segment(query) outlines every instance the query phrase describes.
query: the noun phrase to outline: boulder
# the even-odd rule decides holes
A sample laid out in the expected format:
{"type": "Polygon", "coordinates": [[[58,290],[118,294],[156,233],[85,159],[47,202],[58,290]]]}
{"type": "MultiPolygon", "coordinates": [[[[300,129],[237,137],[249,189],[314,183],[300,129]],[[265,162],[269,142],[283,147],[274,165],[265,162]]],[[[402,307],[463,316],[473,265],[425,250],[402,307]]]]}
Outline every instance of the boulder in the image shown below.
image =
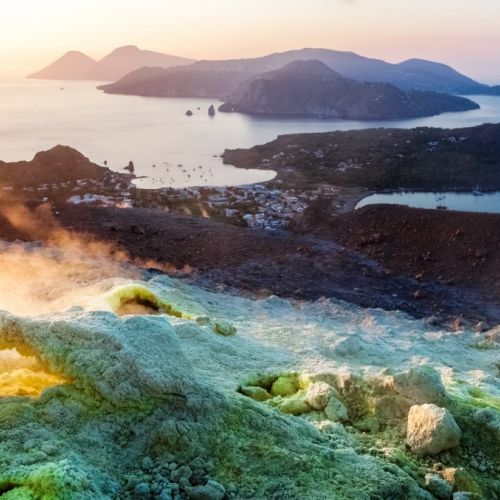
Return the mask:
{"type": "Polygon", "coordinates": [[[495,342],[500,343],[500,327],[495,327],[497,328],[492,329],[485,334],[486,339],[492,342],[495,342]]]}
{"type": "Polygon", "coordinates": [[[338,375],[332,371],[331,372],[309,373],[304,373],[299,376],[299,384],[302,389],[306,389],[311,384],[319,382],[324,382],[333,387],[336,387],[338,375]]]}
{"type": "Polygon", "coordinates": [[[446,391],[442,383],[440,375],[433,368],[426,366],[420,366],[411,368],[407,371],[393,375],[395,391],[417,404],[432,403],[440,405],[444,405],[447,399],[446,391]]]}
{"type": "Polygon", "coordinates": [[[358,336],[354,335],[350,335],[339,340],[335,345],[332,350],[333,354],[339,356],[345,357],[350,356],[354,356],[361,351],[364,350],[365,346],[362,340],[358,336]]]}
{"type": "Polygon", "coordinates": [[[474,328],[476,332],[481,333],[483,333],[491,329],[487,322],[483,321],[481,321],[477,323],[474,328]]]}
{"type": "Polygon", "coordinates": [[[455,492],[453,495],[453,500],[472,500],[474,497],[468,492],[455,492]]]}
{"type": "Polygon", "coordinates": [[[236,334],[237,332],[236,328],[232,325],[225,321],[217,320],[211,322],[211,326],[214,332],[220,335],[225,336],[232,336],[236,334]]]}
{"type": "Polygon", "coordinates": [[[190,487],[187,490],[187,494],[190,500],[222,500],[225,495],[225,488],[219,483],[210,479],[205,485],[190,487]]]}
{"type": "Polygon", "coordinates": [[[443,470],[442,475],[451,485],[454,492],[468,493],[476,495],[482,496],[482,491],[479,485],[473,478],[465,469],[461,467],[455,468],[450,467],[443,470]]]}
{"type": "Polygon", "coordinates": [[[326,415],[328,419],[335,422],[340,421],[338,422],[343,422],[348,421],[349,418],[348,411],[344,404],[339,400],[333,396],[331,396],[324,410],[326,415]]]}
{"type": "Polygon", "coordinates": [[[386,425],[390,425],[394,428],[401,428],[403,434],[406,430],[406,421],[409,409],[413,405],[406,399],[397,394],[388,393],[378,397],[374,397],[372,400],[373,413],[382,424],[386,425]]]}
{"type": "Polygon", "coordinates": [[[461,431],[456,422],[453,416],[447,409],[439,407],[433,404],[425,404],[423,405],[415,405],[411,407],[408,415],[407,442],[413,452],[419,455],[434,455],[441,452],[458,446],[461,435],[461,431]]]}
{"type": "Polygon", "coordinates": [[[188,466],[184,465],[180,467],[179,467],[172,471],[171,476],[171,480],[176,483],[184,482],[188,482],[192,475],[192,469],[188,466]]]}
{"type": "Polygon", "coordinates": [[[312,409],[305,400],[304,391],[301,391],[290,397],[283,398],[277,403],[277,408],[284,413],[293,415],[298,416],[310,412],[312,409]]]}
{"type": "Polygon", "coordinates": [[[333,387],[326,383],[322,382],[318,382],[310,385],[307,389],[305,399],[306,401],[313,409],[321,411],[326,407],[331,397],[335,395],[336,391],[333,387]]]}
{"type": "Polygon", "coordinates": [[[486,438],[490,443],[491,445],[495,445],[500,446],[500,414],[496,411],[491,408],[484,408],[476,411],[473,417],[474,422],[480,425],[481,431],[485,433],[486,438]]]}
{"type": "Polygon", "coordinates": [[[146,483],[139,483],[134,489],[134,497],[138,499],[145,499],[149,498],[150,494],[150,488],[148,484],[146,483]]]}
{"type": "Polygon", "coordinates": [[[435,315],[430,315],[432,316],[425,317],[423,320],[424,323],[429,326],[435,326],[439,325],[440,319],[439,321],[439,317],[435,315]]]}
{"type": "Polygon", "coordinates": [[[425,486],[428,491],[437,498],[441,500],[448,500],[452,498],[452,488],[449,482],[444,479],[436,474],[428,473],[425,477],[425,486]]]}
{"type": "Polygon", "coordinates": [[[468,326],[466,321],[462,318],[460,317],[456,317],[452,323],[451,327],[453,331],[457,332],[461,332],[462,331],[468,326]]]}

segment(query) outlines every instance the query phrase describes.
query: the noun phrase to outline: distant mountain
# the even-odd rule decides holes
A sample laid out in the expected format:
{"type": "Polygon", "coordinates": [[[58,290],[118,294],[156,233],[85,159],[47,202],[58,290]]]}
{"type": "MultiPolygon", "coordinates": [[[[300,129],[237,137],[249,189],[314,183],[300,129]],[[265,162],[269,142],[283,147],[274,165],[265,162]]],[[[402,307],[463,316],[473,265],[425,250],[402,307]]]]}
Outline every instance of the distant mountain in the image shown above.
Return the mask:
{"type": "Polygon", "coordinates": [[[159,70],[155,68],[145,67],[113,83],[99,86],[97,88],[111,94],[135,95],[157,97],[202,97],[221,98],[230,94],[243,82],[251,77],[248,73],[230,70],[213,70],[197,67],[193,69],[192,65],[182,67],[159,70]]]}
{"type": "Polygon", "coordinates": [[[153,66],[163,68],[168,68],[174,66],[180,66],[192,63],[194,60],[140,49],[134,46],[119,47],[99,61],[93,59],[80,52],[71,51],[67,53],[53,63],[41,70],[28,76],[28,78],[39,79],[84,80],[117,80],[138,69],[147,66],[153,66]]]}
{"type": "Polygon", "coordinates": [[[143,67],[129,73],[125,76],[119,80],[126,85],[130,85],[138,83],[155,77],[161,74],[165,71],[165,68],[159,67],[143,67]]]}
{"type": "Polygon", "coordinates": [[[70,51],[65,54],[43,70],[27,77],[30,78],[55,78],[63,80],[82,80],[89,79],[89,75],[93,74],[97,62],[93,59],[81,52],[75,51],[70,51]]]}
{"type": "Polygon", "coordinates": [[[427,91],[404,91],[390,84],[362,82],[345,78],[321,62],[314,61],[295,61],[278,70],[266,73],[244,85],[229,102],[220,107],[219,111],[235,111],[252,114],[270,116],[295,116],[367,120],[409,118],[436,115],[444,112],[477,109],[478,105],[465,98],[427,91]]]}
{"type": "Polygon", "coordinates": [[[425,60],[413,59],[395,65],[378,59],[367,58],[354,53],[322,49],[310,49],[309,48],[268,55],[260,58],[213,61],[201,61],[181,67],[171,68],[153,75],[145,68],[136,74],[133,83],[129,81],[120,81],[100,87],[104,92],[113,93],[162,97],[174,96],[197,97],[225,97],[243,83],[263,73],[278,69],[295,60],[318,60],[347,78],[361,81],[390,83],[403,90],[416,90],[440,92],[454,94],[500,94],[500,87],[491,87],[477,82],[446,65],[425,60]]]}

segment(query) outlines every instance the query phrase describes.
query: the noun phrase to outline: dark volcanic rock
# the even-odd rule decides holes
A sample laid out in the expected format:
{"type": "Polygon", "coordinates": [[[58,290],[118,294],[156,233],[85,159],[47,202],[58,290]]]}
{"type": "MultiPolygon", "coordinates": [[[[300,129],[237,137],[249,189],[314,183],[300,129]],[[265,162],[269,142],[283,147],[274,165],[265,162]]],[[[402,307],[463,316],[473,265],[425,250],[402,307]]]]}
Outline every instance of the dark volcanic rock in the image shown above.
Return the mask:
{"type": "MultiPolygon", "coordinates": [[[[444,283],[478,288],[500,304],[500,215],[419,209],[393,205],[380,205],[368,206],[350,213],[333,215],[317,208],[314,203],[305,212],[294,228],[300,233],[312,235],[332,241],[362,253],[396,274],[405,274],[413,277],[419,281],[431,279],[444,283]]],[[[421,300],[424,296],[424,290],[420,290],[414,297],[421,300]]]]}
{"type": "Polygon", "coordinates": [[[129,163],[125,168],[124,166],[124,170],[128,170],[131,174],[132,173],[135,171],[135,166],[133,161],[129,161],[129,163]]]}
{"type": "MultiPolygon", "coordinates": [[[[313,300],[323,297],[335,297],[367,307],[404,310],[417,317],[436,315],[452,318],[459,315],[495,323],[500,317],[499,296],[492,294],[488,285],[484,288],[461,287],[434,283],[426,277],[418,282],[412,278],[386,272],[383,267],[351,248],[346,234],[346,249],[338,244],[335,236],[326,232],[319,235],[297,235],[287,232],[270,232],[236,227],[200,217],[191,217],[166,213],[162,210],[98,208],[80,205],[62,207],[58,220],[76,230],[90,233],[99,239],[118,241],[135,258],[173,264],[178,268],[188,265],[197,270],[195,274],[201,282],[206,281],[215,285],[221,284],[257,293],[265,289],[278,296],[313,300]],[[422,298],[415,301],[413,294],[417,288],[421,290],[422,298]],[[135,224],[140,230],[131,231],[131,224],[135,224]],[[109,225],[115,226],[115,231],[109,231],[109,225]]],[[[405,263],[409,257],[399,245],[407,245],[395,239],[397,233],[406,234],[401,225],[407,211],[402,210],[392,237],[385,229],[393,219],[385,214],[378,218],[384,238],[370,247],[379,248],[385,245],[386,264],[404,275],[407,270],[405,263]],[[391,260],[394,253],[399,253],[399,260],[391,260]]],[[[419,246],[418,234],[408,242],[415,247],[414,253],[432,248],[438,258],[442,253],[431,243],[432,231],[438,227],[453,226],[454,214],[450,212],[447,220],[430,227],[419,246]]],[[[487,231],[494,229],[497,222],[481,231],[481,218],[472,214],[467,221],[458,216],[460,227],[468,227],[487,238],[487,231]]],[[[492,258],[484,270],[485,275],[498,264],[498,257],[492,258]]],[[[471,266],[461,269],[464,275],[477,269],[471,266]]],[[[341,234],[348,232],[349,222],[347,218],[341,234]]],[[[458,252],[451,246],[449,258],[458,252]]],[[[369,234],[377,231],[377,224],[370,221],[374,227],[369,234]]],[[[429,224],[430,214],[421,224],[429,224]]],[[[425,268],[424,262],[414,268],[425,268]]],[[[0,223],[0,239],[4,237],[0,223]]],[[[423,211],[414,211],[417,218],[423,211]]],[[[455,272],[462,261],[457,260],[455,272]]]]}
{"type": "Polygon", "coordinates": [[[465,98],[431,92],[411,91],[406,92],[386,83],[368,83],[347,79],[330,69],[320,61],[296,61],[278,70],[261,75],[237,91],[230,99],[231,110],[252,114],[274,116],[307,116],[325,118],[358,119],[386,119],[409,118],[433,115],[445,112],[478,109],[478,105],[465,98]]]}
{"type": "Polygon", "coordinates": [[[54,183],[60,183],[85,179],[93,179],[100,180],[110,173],[109,169],[93,163],[87,158],[73,148],[59,145],[47,151],[37,153],[31,161],[25,161],[10,163],[0,162],[0,185],[6,186],[23,187],[54,183]]]}
{"type": "Polygon", "coordinates": [[[218,109],[219,112],[228,112],[226,113],[234,112],[235,110],[234,106],[231,103],[227,102],[219,106],[218,109]]]}

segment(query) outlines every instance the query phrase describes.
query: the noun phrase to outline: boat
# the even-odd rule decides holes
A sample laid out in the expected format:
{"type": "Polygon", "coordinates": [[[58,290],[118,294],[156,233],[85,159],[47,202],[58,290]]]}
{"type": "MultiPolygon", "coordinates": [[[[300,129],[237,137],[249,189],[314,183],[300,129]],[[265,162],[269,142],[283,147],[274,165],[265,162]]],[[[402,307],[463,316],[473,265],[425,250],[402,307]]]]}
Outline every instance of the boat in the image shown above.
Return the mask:
{"type": "Polygon", "coordinates": [[[475,196],[483,196],[484,194],[481,190],[478,184],[475,189],[472,191],[472,195],[475,196]]]}

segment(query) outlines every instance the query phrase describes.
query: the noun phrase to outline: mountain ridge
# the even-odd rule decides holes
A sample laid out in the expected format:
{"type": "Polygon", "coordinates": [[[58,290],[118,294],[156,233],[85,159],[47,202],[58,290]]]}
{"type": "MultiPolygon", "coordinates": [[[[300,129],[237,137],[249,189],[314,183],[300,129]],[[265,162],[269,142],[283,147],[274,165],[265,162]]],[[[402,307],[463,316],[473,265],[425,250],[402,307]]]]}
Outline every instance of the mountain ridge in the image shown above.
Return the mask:
{"type": "Polygon", "coordinates": [[[111,84],[99,87],[106,92],[159,97],[213,97],[224,98],[238,86],[259,74],[274,70],[296,60],[319,60],[346,78],[363,81],[389,83],[403,90],[413,90],[432,91],[453,94],[487,94],[500,95],[500,86],[488,86],[463,75],[448,65],[420,59],[411,59],[395,64],[389,63],[379,59],[370,58],[351,52],[312,48],[307,48],[282,52],[278,52],[255,58],[220,60],[201,60],[182,67],[169,68],[153,77],[146,73],[141,81],[139,73],[134,76],[138,87],[119,80],[111,84]],[[204,87],[200,80],[205,80],[210,83],[204,87]]]}
{"type": "Polygon", "coordinates": [[[141,49],[133,45],[126,45],[115,49],[100,60],[96,60],[79,51],[69,51],[55,61],[44,68],[27,76],[29,79],[84,80],[97,80],[110,81],[117,80],[144,66],[154,66],[166,68],[179,65],[194,63],[192,59],[141,49]]]}
{"type": "Polygon", "coordinates": [[[411,118],[436,115],[444,112],[465,111],[479,108],[477,104],[465,98],[427,91],[404,91],[388,83],[379,83],[363,82],[346,78],[331,69],[321,61],[297,61],[287,64],[283,68],[262,74],[240,88],[219,110],[229,112],[233,111],[263,116],[294,116],[324,118],[369,120],[411,118]]]}

